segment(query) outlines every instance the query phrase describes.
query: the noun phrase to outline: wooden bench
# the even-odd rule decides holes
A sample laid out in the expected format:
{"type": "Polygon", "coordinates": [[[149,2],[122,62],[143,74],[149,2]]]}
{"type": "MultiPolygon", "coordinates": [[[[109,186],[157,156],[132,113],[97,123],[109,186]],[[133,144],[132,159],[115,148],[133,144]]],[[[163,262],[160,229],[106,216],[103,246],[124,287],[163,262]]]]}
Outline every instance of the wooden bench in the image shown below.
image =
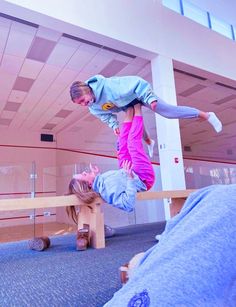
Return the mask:
{"type": "Polygon", "coordinates": [[[81,203],[75,195],[69,195],[67,196],[53,196],[49,197],[27,198],[4,199],[0,199],[0,211],[6,211],[27,209],[52,208],[71,206],[71,205],[78,206],[79,215],[78,222],[78,228],[82,228],[84,224],[90,224],[91,246],[95,248],[101,248],[105,247],[104,224],[104,217],[103,213],[101,209],[101,204],[104,202],[99,198],[89,205],[81,203]]]}
{"type": "Polygon", "coordinates": [[[169,199],[170,201],[170,216],[172,217],[179,213],[184,203],[188,196],[196,190],[192,189],[188,189],[184,190],[172,190],[160,191],[154,192],[156,191],[145,192],[141,192],[137,194],[137,200],[150,200],[165,199],[169,199]]]}
{"type": "MultiPolygon", "coordinates": [[[[6,211],[26,209],[33,209],[72,206],[70,205],[78,206],[78,229],[82,228],[84,223],[90,225],[91,242],[91,246],[95,248],[105,248],[104,223],[104,215],[102,211],[101,206],[104,202],[101,198],[96,199],[92,204],[88,205],[83,204],[79,202],[78,198],[74,195],[69,195],[67,196],[55,196],[49,197],[27,198],[5,199],[0,199],[0,211],[6,211]]],[[[171,200],[170,208],[171,216],[172,217],[178,213],[182,207],[186,199],[194,190],[169,190],[171,191],[147,192],[141,192],[137,194],[137,200],[146,200],[169,199],[171,200]]]]}

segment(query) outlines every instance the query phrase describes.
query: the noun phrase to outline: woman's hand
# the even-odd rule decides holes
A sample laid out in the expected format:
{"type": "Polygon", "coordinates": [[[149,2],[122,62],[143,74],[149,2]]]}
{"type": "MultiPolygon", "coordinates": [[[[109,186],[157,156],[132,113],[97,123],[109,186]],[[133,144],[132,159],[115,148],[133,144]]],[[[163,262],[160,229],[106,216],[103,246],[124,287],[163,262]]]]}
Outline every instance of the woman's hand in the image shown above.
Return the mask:
{"type": "Polygon", "coordinates": [[[95,165],[93,165],[90,163],[89,167],[91,172],[96,176],[99,172],[99,168],[95,165]]]}
{"type": "Polygon", "coordinates": [[[134,175],[132,169],[132,165],[131,161],[127,160],[125,160],[124,162],[123,160],[122,167],[127,174],[128,176],[129,177],[133,179],[134,177],[134,175]]]}

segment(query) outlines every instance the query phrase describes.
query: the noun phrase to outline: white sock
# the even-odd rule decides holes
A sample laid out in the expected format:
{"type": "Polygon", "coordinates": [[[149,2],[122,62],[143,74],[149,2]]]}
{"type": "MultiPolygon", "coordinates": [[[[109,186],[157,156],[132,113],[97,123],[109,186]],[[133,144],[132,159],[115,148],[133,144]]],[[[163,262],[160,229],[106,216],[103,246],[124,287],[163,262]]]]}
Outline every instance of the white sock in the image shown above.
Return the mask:
{"type": "Polygon", "coordinates": [[[214,112],[209,112],[209,116],[208,121],[213,127],[217,133],[218,133],[222,131],[222,124],[220,120],[218,118],[214,112]]]}
{"type": "Polygon", "coordinates": [[[150,144],[147,145],[148,149],[149,156],[152,158],[153,156],[153,151],[155,143],[155,142],[152,138],[150,141],[150,144]]]}
{"type": "Polygon", "coordinates": [[[161,236],[161,234],[157,234],[155,237],[156,240],[159,241],[161,236]]]}

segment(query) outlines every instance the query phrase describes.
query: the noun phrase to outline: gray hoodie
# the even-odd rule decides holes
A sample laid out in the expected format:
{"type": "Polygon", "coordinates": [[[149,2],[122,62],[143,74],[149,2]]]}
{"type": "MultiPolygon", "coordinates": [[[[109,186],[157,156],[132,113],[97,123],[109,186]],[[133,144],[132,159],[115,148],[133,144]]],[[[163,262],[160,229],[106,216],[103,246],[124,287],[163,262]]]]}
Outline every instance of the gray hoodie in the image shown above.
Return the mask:
{"type": "Polygon", "coordinates": [[[131,179],[123,169],[115,170],[108,171],[98,175],[95,179],[92,186],[93,190],[100,194],[103,199],[109,204],[115,207],[123,210],[129,212],[133,211],[136,197],[136,193],[140,191],[145,191],[147,190],[146,186],[134,172],[134,179],[131,179]]]}
{"type": "Polygon", "coordinates": [[[92,89],[96,99],[93,104],[89,108],[90,112],[97,117],[103,122],[113,129],[117,128],[119,125],[117,118],[117,116],[113,113],[117,113],[123,110],[133,101],[137,99],[144,104],[150,104],[154,101],[157,100],[157,96],[153,92],[151,86],[148,82],[141,78],[137,76],[132,76],[116,77],[106,78],[100,75],[96,75],[87,80],[86,82],[92,89]]]}

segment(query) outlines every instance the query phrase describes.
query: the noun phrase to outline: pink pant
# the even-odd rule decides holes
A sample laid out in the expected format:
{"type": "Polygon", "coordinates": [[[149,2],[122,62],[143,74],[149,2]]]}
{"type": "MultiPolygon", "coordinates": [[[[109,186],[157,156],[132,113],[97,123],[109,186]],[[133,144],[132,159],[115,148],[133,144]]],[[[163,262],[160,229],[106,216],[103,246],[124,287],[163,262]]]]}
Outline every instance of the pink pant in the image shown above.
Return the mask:
{"type": "Polygon", "coordinates": [[[144,150],[142,141],[143,131],[143,120],[142,116],[134,116],[133,121],[131,122],[127,122],[123,123],[120,134],[118,142],[118,155],[119,167],[121,168],[124,160],[128,160],[132,162],[132,167],[134,171],[145,184],[148,191],[153,185],[155,180],[155,176],[153,168],[151,163],[147,155],[144,150]]]}

